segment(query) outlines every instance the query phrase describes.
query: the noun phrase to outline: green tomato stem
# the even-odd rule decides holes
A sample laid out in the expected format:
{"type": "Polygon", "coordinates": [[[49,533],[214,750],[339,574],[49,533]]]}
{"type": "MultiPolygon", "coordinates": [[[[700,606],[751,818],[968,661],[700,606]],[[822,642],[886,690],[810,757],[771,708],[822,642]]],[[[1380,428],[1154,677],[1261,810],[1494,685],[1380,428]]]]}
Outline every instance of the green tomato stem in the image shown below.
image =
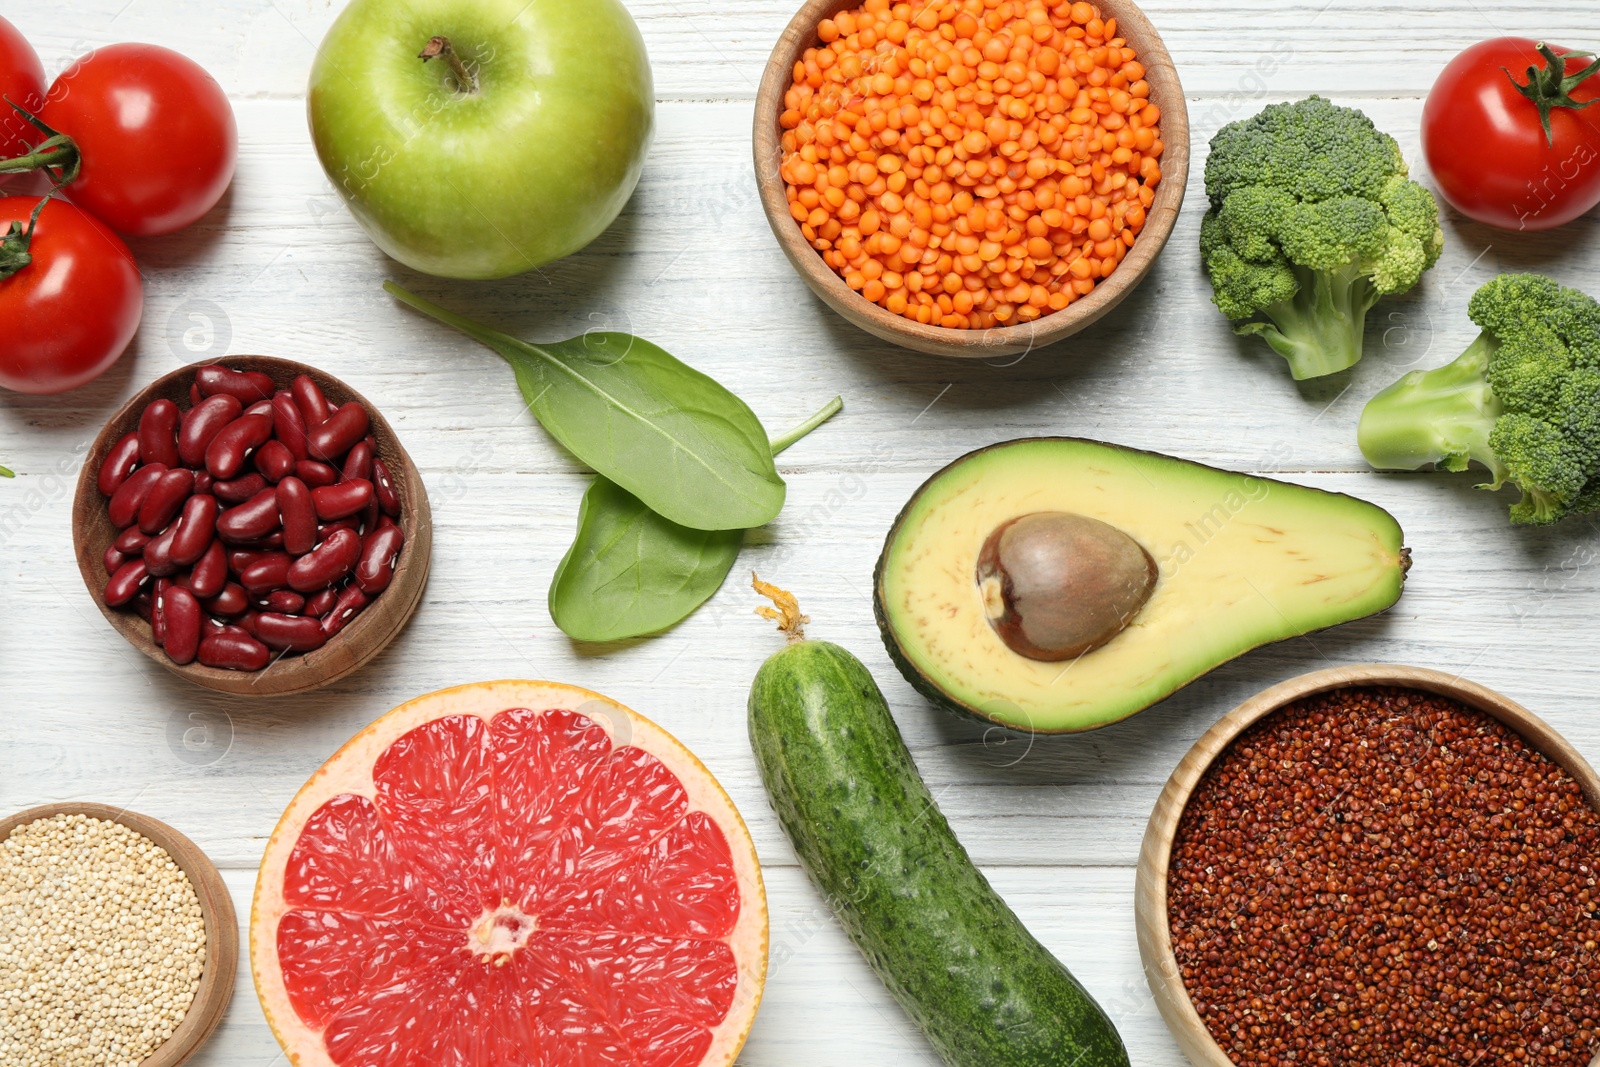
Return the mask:
{"type": "Polygon", "coordinates": [[[32,211],[26,228],[18,221],[13,221],[8,229],[0,238],[0,282],[5,281],[32,263],[31,243],[38,219],[45,206],[51,199],[51,195],[45,195],[32,211]]]}
{"type": "Polygon", "coordinates": [[[802,423],[783,434],[770,440],[771,450],[774,457],[804,437],[842,410],[842,398],[837,396],[821,409],[802,423]]]}
{"type": "Polygon", "coordinates": [[[1536,48],[1547,63],[1543,69],[1530,65],[1527,69],[1528,83],[1518,83],[1506,68],[1502,68],[1518,92],[1534,104],[1538,110],[1548,145],[1553,146],[1554,140],[1550,115],[1556,107],[1578,110],[1586,109],[1600,100],[1578,101],[1571,96],[1571,91],[1600,71],[1600,58],[1572,75],[1566,75],[1566,64],[1569,59],[1594,57],[1592,52],[1578,52],[1558,53],[1546,43],[1540,42],[1536,48]]]}
{"type": "Polygon", "coordinates": [[[459,91],[468,94],[477,93],[479,86],[472,69],[467,66],[453,47],[447,36],[433,36],[418,56],[425,63],[436,57],[443,57],[449,66],[459,91]]]}
{"type": "Polygon", "coordinates": [[[51,173],[56,187],[67,185],[77,178],[81,165],[80,150],[72,138],[53,129],[33,114],[6,97],[5,101],[17,114],[44,134],[46,139],[35,146],[32,151],[22,156],[0,161],[0,174],[17,174],[41,169],[51,173]]]}

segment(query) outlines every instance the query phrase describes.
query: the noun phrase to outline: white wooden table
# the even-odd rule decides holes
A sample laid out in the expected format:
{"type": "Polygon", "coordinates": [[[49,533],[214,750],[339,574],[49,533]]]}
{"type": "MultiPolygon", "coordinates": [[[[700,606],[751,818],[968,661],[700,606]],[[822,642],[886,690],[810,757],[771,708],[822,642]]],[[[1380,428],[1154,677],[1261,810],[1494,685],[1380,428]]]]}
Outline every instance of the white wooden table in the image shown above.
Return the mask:
{"type": "MultiPolygon", "coordinates": [[[[1204,145],[1220,124],[1311,91],[1362,107],[1397,138],[1425,182],[1417,135],[1422,98],[1439,68],[1466,44],[1503,33],[1533,33],[1576,48],[1600,45],[1600,12],[1569,0],[1528,0],[1516,13],[1475,0],[1400,0],[1380,8],[1353,0],[1153,0],[1145,8],[1173,52],[1188,93],[1198,159],[1184,216],[1153,277],[1097,329],[1007,367],[947,362],[899,351],[851,328],[812,297],[781,256],[757,204],[748,149],[752,102],[762,65],[795,0],[629,0],[655,61],[659,128],[642,184],[622,218],[589,249],[536,275],[481,285],[424,278],[384,259],[349,217],[323,177],[306,136],[303,91],[313,50],[341,5],[337,0],[9,0],[0,9],[34,42],[51,76],[87,48],[123,39],[162,42],[200,61],[230,91],[241,132],[238,174],[223,204],[186,233],[130,242],[148,273],[144,322],[131,349],[104,379],[65,397],[0,396],[0,458],[20,475],[0,487],[0,811],[77,798],[127,806],[178,825],[222,866],[245,919],[258,858],[281,809],[316,766],[358,728],[403,699],[457,682],[515,676],[564,680],[604,691],[658,720],[706,760],[748,818],[766,867],[774,953],[765,1002],[740,1063],[755,1067],[938,1062],[842,934],[798,867],[764,797],[744,729],[748,680],[780,639],[751,614],[750,567],[798,592],[817,635],[851,647],[874,671],[936,796],[964,843],[1025,921],[1109,1009],[1140,1067],[1177,1067],[1182,1061],[1143,984],[1133,932],[1133,867],[1146,817],[1178,757],[1223,711],[1264,686],[1323,665],[1382,659],[1461,672],[1529,705],[1599,761],[1600,530],[1581,518],[1547,531],[1508,528],[1505,498],[1473,491],[1473,476],[1382,476],[1366,471],[1353,436],[1360,405],[1404,368],[1448,361],[1472,338],[1464,307],[1472,289],[1503,269],[1538,269],[1600,294],[1600,214],[1547,236],[1516,237],[1447,216],[1447,253],[1418,290],[1373,312],[1365,364],[1329,381],[1298,387],[1263,343],[1235,338],[1212,307],[1196,255],[1204,145]],[[871,620],[870,573],[889,521],[930,472],[974,447],[1029,434],[1079,434],[1361,495],[1393,511],[1417,557],[1405,598],[1387,615],[1245,655],[1133,720],[1086,736],[1025,740],[988,733],[928,706],[893,671],[871,620]],[[105,418],[140,385],[186,361],[231,353],[269,353],[316,363],[373,398],[395,425],[427,480],[436,524],[431,586],[411,625],[376,663],[332,689],[304,698],[252,703],[211,696],[133,653],[94,610],[74,566],[69,527],[71,486],[84,451],[105,418]],[[604,326],[646,336],[728,384],[772,427],[785,427],[842,393],[845,413],[781,457],[790,504],[746,551],[734,580],[688,622],[662,637],[596,649],[574,647],[549,620],[544,592],[570,537],[586,476],[526,415],[508,369],[493,353],[398,306],[378,288],[386,276],[481,320],[538,339],[604,326]]],[[[196,1064],[263,1067],[282,1060],[244,971],[228,1019],[196,1064]]]]}

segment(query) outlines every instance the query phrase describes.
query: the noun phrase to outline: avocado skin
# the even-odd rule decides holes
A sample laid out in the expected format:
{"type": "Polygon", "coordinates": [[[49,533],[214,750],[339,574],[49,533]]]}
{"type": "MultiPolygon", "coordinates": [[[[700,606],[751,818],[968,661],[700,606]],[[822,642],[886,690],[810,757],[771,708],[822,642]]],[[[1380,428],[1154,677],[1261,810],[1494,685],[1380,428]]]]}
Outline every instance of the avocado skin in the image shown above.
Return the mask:
{"type": "Polygon", "coordinates": [[[1066,968],[1031,935],[968,857],[922,780],[876,683],[858,659],[835,644],[802,640],[771,656],[757,674],[749,699],[749,731],[770,800],[803,865],[869,963],[950,1067],[1127,1067],[1130,1059],[1111,1021],[1066,968]]]}
{"type": "MultiPolygon", "coordinates": [[[[1151,456],[1169,460],[1178,458],[1163,453],[1117,445],[1086,438],[1055,436],[1009,440],[975,449],[951,461],[926,479],[904,504],[891,525],[873,571],[873,614],[888,656],[911,687],[935,706],[987,727],[998,727],[1019,735],[1052,735],[1088,732],[1112,725],[1167,699],[1205,675],[1255,649],[1297,636],[1315,633],[1355,620],[1343,619],[1257,643],[1186,678],[1179,679],[1167,691],[1121,715],[1078,728],[1049,729],[995,717],[957,698],[926,677],[901,649],[884,600],[883,581],[891,549],[904,522],[925,491],[949,471],[985,453],[1024,443],[1056,441],[1085,444],[1129,454],[1151,456]]],[[[1289,486],[1298,491],[1336,497],[1346,495],[1256,475],[1250,475],[1263,483],[1289,486]]],[[[1400,549],[1401,589],[1380,611],[1397,602],[1411,564],[1411,549],[1400,549]]],[[[1189,460],[1180,460],[1187,465],[1225,474],[1239,473],[1189,460]]]]}

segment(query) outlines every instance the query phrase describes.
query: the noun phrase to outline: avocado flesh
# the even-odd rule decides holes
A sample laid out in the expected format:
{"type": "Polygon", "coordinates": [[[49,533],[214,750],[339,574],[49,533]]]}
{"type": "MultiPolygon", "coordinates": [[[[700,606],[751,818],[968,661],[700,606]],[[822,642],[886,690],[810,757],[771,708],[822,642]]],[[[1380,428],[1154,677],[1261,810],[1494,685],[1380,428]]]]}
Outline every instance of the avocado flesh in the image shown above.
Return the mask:
{"type": "Polygon", "coordinates": [[[1121,447],[1072,438],[1039,438],[1004,443],[966,455],[930,478],[908,503],[888,536],[875,581],[875,609],[891,657],[920,692],[946,707],[1021,730],[1067,733],[1105,726],[1143,709],[1249,649],[1380,612],[1398,600],[1409,561],[1398,523],[1384,510],[1355,498],[1121,447]],[[1119,635],[1074,660],[1054,663],[1029,659],[1011,650],[990,626],[975,570],[980,550],[995,527],[1018,516],[1038,511],[1070,511],[1116,526],[1142,545],[1158,563],[1158,578],[1150,600],[1119,635]]]}

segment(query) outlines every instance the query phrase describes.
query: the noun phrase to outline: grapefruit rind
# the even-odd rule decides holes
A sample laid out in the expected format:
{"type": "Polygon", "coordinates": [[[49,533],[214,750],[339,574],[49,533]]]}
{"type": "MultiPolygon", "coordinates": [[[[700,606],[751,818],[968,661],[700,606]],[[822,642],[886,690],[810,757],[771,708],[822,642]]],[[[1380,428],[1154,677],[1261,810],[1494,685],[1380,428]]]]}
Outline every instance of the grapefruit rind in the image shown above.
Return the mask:
{"type": "Polygon", "coordinates": [[[293,1067],[338,1067],[324,1048],[320,1033],[307,1026],[293,1009],[277,960],[278,927],[288,909],[283,897],[287,861],[308,819],[327,801],[345,793],[372,799],[377,792],[372,767],[393,742],[416,727],[448,715],[475,715],[487,721],[510,709],[578,711],[606,731],[615,749],[634,744],[652,755],[677,777],[689,797],[689,812],[704,812],[725,833],[740,891],[740,912],[733,932],[725,939],[738,962],[738,982],[728,1015],[715,1028],[701,1067],[732,1066],[749,1033],[763,993],[769,949],[769,925],[764,886],[752,837],[731,799],[701,761],[668,732],[627,707],[593,691],[557,682],[504,680],[458,686],[423,695],[390,710],[353,737],[316,771],[292,799],[270,837],[260,866],[252,908],[249,941],[252,974],[265,1018],[293,1067]]]}

